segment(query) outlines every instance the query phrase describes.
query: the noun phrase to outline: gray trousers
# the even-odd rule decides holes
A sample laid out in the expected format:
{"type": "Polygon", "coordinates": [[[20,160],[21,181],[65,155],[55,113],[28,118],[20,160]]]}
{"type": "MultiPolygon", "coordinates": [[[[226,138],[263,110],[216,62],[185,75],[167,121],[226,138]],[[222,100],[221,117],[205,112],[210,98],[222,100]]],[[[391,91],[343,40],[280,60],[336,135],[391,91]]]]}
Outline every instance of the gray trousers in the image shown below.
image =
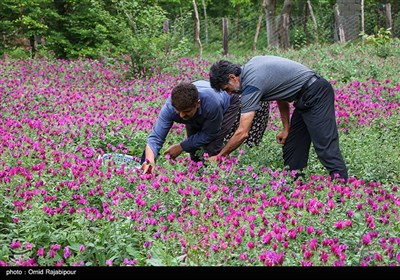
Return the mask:
{"type": "Polygon", "coordinates": [[[334,91],[330,83],[325,78],[320,78],[306,89],[302,95],[294,104],[295,108],[291,117],[289,134],[283,149],[284,164],[292,170],[301,170],[307,166],[309,155],[310,144],[312,142],[319,160],[328,171],[332,178],[337,174],[347,182],[348,176],[348,172],[339,147],[339,139],[336,121],[334,103],[334,91]]]}

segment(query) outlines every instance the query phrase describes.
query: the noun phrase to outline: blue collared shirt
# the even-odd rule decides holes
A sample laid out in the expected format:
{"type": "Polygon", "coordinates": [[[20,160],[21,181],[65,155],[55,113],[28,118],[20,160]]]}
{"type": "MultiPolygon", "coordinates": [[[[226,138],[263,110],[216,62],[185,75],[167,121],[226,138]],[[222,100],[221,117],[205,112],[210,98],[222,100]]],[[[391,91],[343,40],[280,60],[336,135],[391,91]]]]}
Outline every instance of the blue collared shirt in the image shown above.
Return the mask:
{"type": "Polygon", "coordinates": [[[198,132],[183,140],[180,144],[183,150],[187,152],[192,152],[209,143],[214,140],[217,136],[222,124],[223,116],[230,104],[231,96],[224,91],[218,92],[211,88],[209,81],[200,80],[192,83],[197,87],[199,92],[200,106],[194,116],[189,120],[182,119],[171,104],[171,97],[169,97],[161,109],[159,115],[147,140],[147,143],[151,148],[156,158],[159,156],[159,152],[162,147],[169,132],[174,122],[178,123],[182,123],[189,126],[198,132]]]}

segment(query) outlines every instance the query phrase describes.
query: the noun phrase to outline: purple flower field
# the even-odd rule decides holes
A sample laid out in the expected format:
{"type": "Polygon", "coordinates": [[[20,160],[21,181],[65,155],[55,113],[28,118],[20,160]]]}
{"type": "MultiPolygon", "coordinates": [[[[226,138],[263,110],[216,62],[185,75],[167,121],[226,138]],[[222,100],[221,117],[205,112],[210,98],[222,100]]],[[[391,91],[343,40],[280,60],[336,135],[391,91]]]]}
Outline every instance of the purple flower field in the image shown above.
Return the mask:
{"type": "MultiPolygon", "coordinates": [[[[399,155],[400,84],[389,80],[352,81],[346,84],[331,81],[336,93],[337,120],[344,156],[349,167],[350,181],[346,184],[326,175],[315,158],[310,159],[310,180],[294,181],[294,174],[266,164],[279,165],[279,148],[272,142],[281,122],[276,104],[272,104],[271,118],[261,146],[251,150],[244,147],[233,157],[221,163],[204,164],[191,162],[186,154],[174,161],[161,157],[153,174],[143,175],[126,165],[103,164],[98,158],[105,153],[114,152],[140,156],[149,133],[161,107],[174,85],[180,81],[206,78],[210,62],[186,58],[175,62],[180,74],[159,73],[148,79],[127,79],[128,64],[84,60],[70,61],[41,59],[31,60],[15,60],[5,57],[0,62],[1,113],[0,118],[0,228],[0,266],[317,266],[400,266],[400,174],[399,155]]],[[[176,142],[185,137],[184,127],[176,124],[167,141],[176,142]]]]}

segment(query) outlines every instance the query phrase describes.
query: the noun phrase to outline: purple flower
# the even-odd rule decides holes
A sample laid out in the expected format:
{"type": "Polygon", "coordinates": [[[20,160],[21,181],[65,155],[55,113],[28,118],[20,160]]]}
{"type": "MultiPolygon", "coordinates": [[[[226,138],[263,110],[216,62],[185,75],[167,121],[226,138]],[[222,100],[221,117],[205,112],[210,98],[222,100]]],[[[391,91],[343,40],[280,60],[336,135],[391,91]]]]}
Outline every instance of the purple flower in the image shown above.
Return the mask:
{"type": "Polygon", "coordinates": [[[49,256],[52,258],[54,258],[56,253],[55,252],[55,251],[51,249],[49,252],[49,256]]]}
{"type": "Polygon", "coordinates": [[[37,256],[42,257],[44,257],[45,253],[44,252],[44,248],[39,248],[37,252],[37,256]]]}
{"type": "Polygon", "coordinates": [[[339,221],[334,224],[335,228],[340,229],[342,229],[344,227],[343,222],[344,221],[339,221]]]}
{"type": "Polygon", "coordinates": [[[23,247],[27,250],[31,250],[33,248],[33,244],[29,242],[26,242],[25,246],[23,247]]]}
{"type": "Polygon", "coordinates": [[[21,243],[18,239],[17,241],[12,241],[10,245],[11,248],[13,249],[17,249],[21,247],[21,243]]]}
{"type": "Polygon", "coordinates": [[[362,243],[365,245],[369,245],[371,242],[371,238],[369,234],[366,234],[362,235],[362,243]]]}
{"type": "Polygon", "coordinates": [[[65,259],[69,258],[72,254],[72,253],[67,245],[64,249],[64,257],[65,259]]]}
{"type": "Polygon", "coordinates": [[[52,245],[51,245],[50,249],[56,251],[57,251],[62,247],[58,244],[54,244],[52,245]]]}
{"type": "Polygon", "coordinates": [[[254,242],[249,242],[248,241],[247,246],[249,249],[253,249],[255,247],[254,242]]]}

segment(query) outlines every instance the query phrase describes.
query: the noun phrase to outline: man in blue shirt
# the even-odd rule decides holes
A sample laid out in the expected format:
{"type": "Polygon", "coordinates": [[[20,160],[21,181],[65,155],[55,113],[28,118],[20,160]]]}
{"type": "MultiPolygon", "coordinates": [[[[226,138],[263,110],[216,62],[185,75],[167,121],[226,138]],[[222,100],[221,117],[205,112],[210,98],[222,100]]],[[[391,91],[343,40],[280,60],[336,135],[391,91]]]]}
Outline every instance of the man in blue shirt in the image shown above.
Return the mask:
{"type": "Polygon", "coordinates": [[[223,60],[214,63],[210,69],[210,84],[217,91],[223,90],[231,94],[241,94],[241,114],[239,127],[218,155],[210,158],[214,161],[219,156],[226,156],[239,147],[249,135],[250,127],[256,113],[260,108],[258,104],[261,101],[277,101],[283,126],[282,130],[276,135],[276,141],[283,146],[283,152],[284,164],[292,170],[302,170],[307,166],[310,144],[312,142],[319,160],[329,172],[332,178],[338,176],[347,182],[348,172],[339,147],[339,139],[335,117],[334,100],[334,91],[330,83],[307,67],[299,63],[285,58],[274,56],[255,56],[242,66],[223,60]],[[295,108],[291,117],[289,105],[292,101],[295,108]]]}
{"type": "MultiPolygon", "coordinates": [[[[174,122],[185,124],[187,134],[187,138],[179,143],[172,145],[165,150],[164,155],[169,155],[173,160],[177,157],[184,151],[189,153],[192,160],[199,161],[201,156],[196,152],[202,149],[211,156],[218,154],[221,150],[224,144],[239,124],[240,110],[240,97],[237,95],[230,95],[224,91],[218,92],[211,88],[210,83],[204,80],[200,80],[192,83],[181,83],[173,88],[171,95],[163,106],[151,132],[147,140],[147,144],[143,153],[141,162],[143,173],[151,172],[151,168],[155,163],[160,151],[171,128],[174,122]]],[[[267,125],[260,125],[257,130],[252,129],[252,142],[246,142],[250,145],[259,143],[267,125]]],[[[263,118],[268,118],[269,110],[269,103],[265,102],[261,104],[263,114],[263,118]]]]}

